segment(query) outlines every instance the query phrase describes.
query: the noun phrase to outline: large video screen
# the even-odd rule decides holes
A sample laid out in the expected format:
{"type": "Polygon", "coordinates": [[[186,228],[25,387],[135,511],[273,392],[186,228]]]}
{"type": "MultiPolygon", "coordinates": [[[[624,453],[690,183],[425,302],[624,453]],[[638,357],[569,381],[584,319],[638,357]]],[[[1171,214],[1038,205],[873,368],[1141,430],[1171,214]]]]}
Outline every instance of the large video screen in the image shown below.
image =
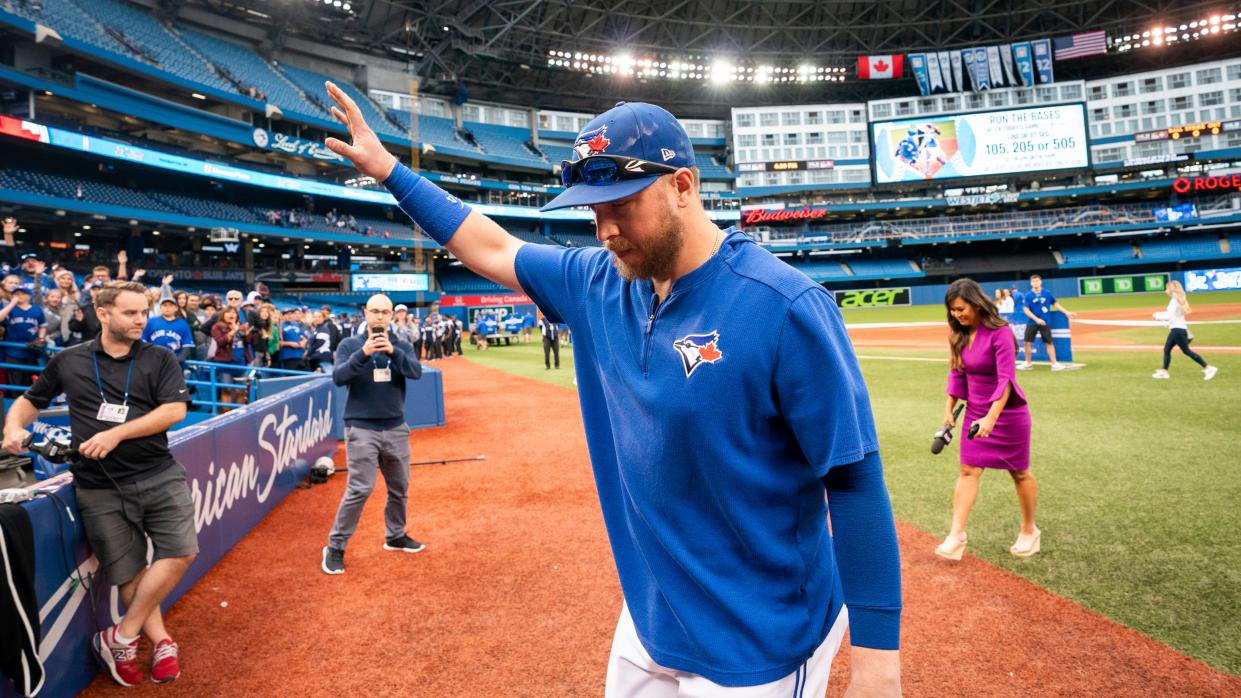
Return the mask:
{"type": "Polygon", "coordinates": [[[1084,168],[1089,166],[1085,105],[1074,104],[923,117],[871,123],[872,159],[876,184],[884,184],[1084,168]]]}
{"type": "Polygon", "coordinates": [[[351,292],[396,292],[429,291],[429,275],[421,273],[363,273],[353,272],[351,276],[351,292]]]}

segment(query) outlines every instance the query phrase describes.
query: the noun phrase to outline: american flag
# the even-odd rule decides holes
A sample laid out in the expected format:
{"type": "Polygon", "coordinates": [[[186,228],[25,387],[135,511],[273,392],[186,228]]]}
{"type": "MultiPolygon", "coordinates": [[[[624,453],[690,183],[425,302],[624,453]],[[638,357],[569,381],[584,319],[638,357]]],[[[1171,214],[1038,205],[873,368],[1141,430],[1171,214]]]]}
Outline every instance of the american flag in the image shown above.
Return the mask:
{"type": "Polygon", "coordinates": [[[1058,37],[1054,39],[1054,56],[1057,61],[1107,53],[1107,45],[1106,32],[1102,30],[1090,32],[1064,37],[1058,37]]]}

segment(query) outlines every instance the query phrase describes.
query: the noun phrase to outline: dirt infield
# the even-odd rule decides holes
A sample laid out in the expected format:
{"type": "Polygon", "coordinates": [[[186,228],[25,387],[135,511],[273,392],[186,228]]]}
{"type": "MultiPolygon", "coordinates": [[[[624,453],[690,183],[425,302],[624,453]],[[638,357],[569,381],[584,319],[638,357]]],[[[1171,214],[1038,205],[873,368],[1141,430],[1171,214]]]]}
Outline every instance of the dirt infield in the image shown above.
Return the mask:
{"type": "MultiPolygon", "coordinates": [[[[345,483],[343,476],[290,496],[169,612],[168,623],[180,645],[184,675],[171,686],[122,689],[100,676],[87,695],[288,696],[601,696],[609,645],[621,599],[589,468],[575,393],[453,359],[443,363],[448,426],[413,434],[413,460],[486,454],[487,461],[414,468],[410,488],[410,533],[429,547],[417,556],[382,551],[382,487],[372,496],[346,557],[347,574],[331,578],[318,570],[320,552],[345,483]]],[[[933,556],[934,539],[910,526],[899,526],[904,581],[903,670],[906,696],[1074,695],[1220,696],[1241,694],[1241,678],[1221,673],[969,555],[958,565],[933,556]]],[[[836,663],[830,695],[842,695],[847,674],[847,650],[836,663]]]]}
{"type": "MultiPolygon", "coordinates": [[[[849,334],[855,347],[938,349],[947,349],[947,325],[940,327],[911,326],[907,327],[849,327],[849,334]]],[[[1072,326],[1073,349],[1107,348],[1112,349],[1122,348],[1126,345],[1139,346],[1129,338],[1112,336],[1117,330],[1126,329],[1121,327],[1074,322],[1072,326]]],[[[1129,308],[1079,312],[1074,320],[1151,321],[1154,310],[1143,308],[1129,308]]],[[[1241,303],[1223,303],[1219,304],[1200,304],[1193,308],[1192,322],[1241,318],[1241,303]]]]}

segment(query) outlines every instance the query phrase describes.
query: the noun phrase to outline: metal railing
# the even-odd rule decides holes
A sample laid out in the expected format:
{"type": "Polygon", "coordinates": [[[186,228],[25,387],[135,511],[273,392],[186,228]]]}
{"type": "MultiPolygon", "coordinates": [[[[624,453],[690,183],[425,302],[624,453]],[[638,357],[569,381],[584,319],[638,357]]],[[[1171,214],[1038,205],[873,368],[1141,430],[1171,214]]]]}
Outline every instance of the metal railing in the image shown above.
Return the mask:
{"type": "MultiPolygon", "coordinates": [[[[185,382],[191,389],[190,408],[219,415],[222,407],[236,407],[239,403],[219,400],[221,390],[245,390],[247,403],[257,398],[257,379],[268,377],[308,375],[313,372],[193,360],[180,361],[187,374],[185,382]],[[241,382],[234,378],[234,374],[240,374],[241,382]]],[[[0,362],[0,368],[38,374],[46,364],[49,356],[66,348],[48,345],[45,349],[31,350],[36,352],[36,365],[6,362],[0,362]]],[[[21,393],[31,386],[0,382],[0,390],[10,393],[21,393]]],[[[27,344],[0,341],[0,348],[31,349],[27,344]]]]}

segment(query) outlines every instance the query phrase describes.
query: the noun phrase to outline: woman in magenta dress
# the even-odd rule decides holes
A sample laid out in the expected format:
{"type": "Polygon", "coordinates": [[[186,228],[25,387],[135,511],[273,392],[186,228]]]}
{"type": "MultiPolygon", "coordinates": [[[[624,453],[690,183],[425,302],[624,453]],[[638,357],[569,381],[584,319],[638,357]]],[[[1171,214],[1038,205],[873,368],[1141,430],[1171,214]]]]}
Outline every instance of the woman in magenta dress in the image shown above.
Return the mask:
{"type": "Polygon", "coordinates": [[[1016,348],[1014,337],[995,305],[972,279],[960,279],[951,284],[945,296],[950,329],[951,368],[948,381],[944,424],[955,424],[952,413],[959,399],[967,402],[963,431],[976,424],[979,429],[972,439],[960,438],[961,465],[954,492],[951,531],[934,552],[947,559],[960,560],[967,544],[966,523],[978,493],[981,475],[985,469],[1006,470],[1015,483],[1021,514],[1019,536],[1009,552],[1015,556],[1027,557],[1039,552],[1042,536],[1035,523],[1037,484],[1029,469],[1031,419],[1025,396],[1015,379],[1016,348]]]}

